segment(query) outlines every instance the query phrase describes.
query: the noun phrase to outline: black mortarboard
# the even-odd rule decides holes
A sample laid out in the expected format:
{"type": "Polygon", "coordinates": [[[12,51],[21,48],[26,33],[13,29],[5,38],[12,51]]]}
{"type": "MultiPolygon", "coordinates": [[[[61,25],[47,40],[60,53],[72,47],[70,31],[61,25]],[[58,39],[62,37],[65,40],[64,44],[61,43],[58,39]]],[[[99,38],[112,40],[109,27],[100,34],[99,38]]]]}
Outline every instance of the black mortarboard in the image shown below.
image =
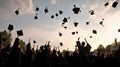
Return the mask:
{"type": "Polygon", "coordinates": [[[34,41],[33,39],[33,43],[36,43],[35,39],[34,41]]]}
{"type": "Polygon", "coordinates": [[[18,8],[15,12],[16,15],[20,14],[19,13],[19,9],[21,8],[18,8]]]}
{"type": "Polygon", "coordinates": [[[66,22],[62,22],[62,25],[66,24],[64,23],[66,22]]]}
{"type": "Polygon", "coordinates": [[[63,22],[68,22],[66,16],[63,20],[63,22]]]}
{"type": "Polygon", "coordinates": [[[44,10],[45,13],[48,13],[48,9],[47,6],[44,10]]]}
{"type": "Polygon", "coordinates": [[[63,44],[64,43],[60,42],[60,46],[63,46],[63,44]]]}
{"type": "Polygon", "coordinates": [[[76,31],[76,34],[78,34],[78,31],[76,31]]]}
{"type": "Polygon", "coordinates": [[[65,27],[64,25],[65,31],[67,29],[66,25],[65,27]]]}
{"type": "Polygon", "coordinates": [[[18,30],[17,33],[18,36],[23,36],[23,31],[22,30],[18,30]]]}
{"type": "Polygon", "coordinates": [[[117,8],[116,7],[118,3],[118,1],[114,1],[112,5],[113,8],[117,8]]]}
{"type": "Polygon", "coordinates": [[[92,36],[89,37],[92,38],[92,36]]]}
{"type": "Polygon", "coordinates": [[[100,25],[104,26],[103,23],[103,21],[105,19],[101,19],[103,20],[99,22],[100,25]]]}
{"type": "Polygon", "coordinates": [[[77,8],[75,4],[73,9],[72,9],[74,13],[75,14],[77,14],[82,11],[80,9],[78,6],[77,8]]]}
{"type": "Polygon", "coordinates": [[[74,25],[76,28],[79,23],[78,22],[74,22],[74,25]]]}
{"type": "Polygon", "coordinates": [[[34,19],[38,19],[38,15],[37,17],[38,14],[36,12],[36,16],[35,14],[34,19]]]}
{"type": "Polygon", "coordinates": [[[39,8],[37,6],[35,11],[39,11],[39,8]]]}
{"type": "Polygon", "coordinates": [[[58,19],[58,13],[57,13],[55,15],[58,19]]]}
{"type": "Polygon", "coordinates": [[[118,29],[118,32],[120,32],[120,29],[118,29]]]}
{"type": "Polygon", "coordinates": [[[96,13],[92,10],[91,10],[88,12],[92,15],[94,15],[96,13]]]}
{"type": "Polygon", "coordinates": [[[74,34],[75,36],[75,32],[71,32],[73,36],[74,34]]]}
{"type": "Polygon", "coordinates": [[[51,19],[55,18],[54,17],[54,15],[51,15],[51,19]]]}
{"type": "Polygon", "coordinates": [[[97,34],[97,31],[96,30],[92,30],[93,34],[97,34]]]}
{"type": "Polygon", "coordinates": [[[59,36],[62,36],[62,33],[59,32],[59,36]]]}
{"type": "Polygon", "coordinates": [[[90,22],[86,22],[86,25],[90,24],[88,23],[90,22]]]}
{"type": "Polygon", "coordinates": [[[104,5],[104,6],[108,6],[109,4],[107,1],[104,5]]]}
{"type": "Polygon", "coordinates": [[[64,12],[61,10],[59,10],[59,14],[62,14],[64,12]]]}
{"type": "Polygon", "coordinates": [[[99,24],[102,25],[103,25],[103,21],[100,21],[99,24]]]}
{"type": "Polygon", "coordinates": [[[9,24],[8,29],[8,30],[12,31],[14,29],[13,25],[9,24]]]}

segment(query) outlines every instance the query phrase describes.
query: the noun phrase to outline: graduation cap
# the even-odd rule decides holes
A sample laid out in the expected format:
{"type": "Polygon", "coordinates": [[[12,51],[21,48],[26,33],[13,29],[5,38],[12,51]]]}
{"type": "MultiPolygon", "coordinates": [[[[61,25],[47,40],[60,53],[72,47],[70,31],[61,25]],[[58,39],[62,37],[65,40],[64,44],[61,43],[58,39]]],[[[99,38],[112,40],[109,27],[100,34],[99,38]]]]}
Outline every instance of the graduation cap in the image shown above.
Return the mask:
{"type": "Polygon", "coordinates": [[[104,5],[104,6],[108,6],[109,4],[107,1],[104,5]]]}
{"type": "Polygon", "coordinates": [[[58,13],[57,13],[55,15],[58,19],[58,13]]]}
{"type": "Polygon", "coordinates": [[[88,23],[90,22],[86,22],[86,25],[90,24],[88,23]]]}
{"type": "Polygon", "coordinates": [[[66,24],[64,23],[66,22],[62,22],[62,25],[66,24]]]}
{"type": "Polygon", "coordinates": [[[21,8],[18,8],[15,12],[16,15],[19,15],[19,9],[21,8]]]}
{"type": "Polygon", "coordinates": [[[62,36],[62,33],[59,32],[59,36],[62,36]]]}
{"type": "Polygon", "coordinates": [[[72,9],[74,13],[75,14],[77,14],[82,11],[80,9],[78,6],[77,8],[75,4],[73,9],[72,9]]]}
{"type": "Polygon", "coordinates": [[[88,12],[92,15],[94,15],[96,13],[92,10],[91,10],[88,12]]]}
{"type": "Polygon", "coordinates": [[[37,17],[38,13],[37,12],[34,18],[34,19],[38,19],[38,15],[37,17]]]}
{"type": "Polygon", "coordinates": [[[60,42],[60,46],[63,46],[63,44],[64,43],[60,42]]]}
{"type": "Polygon", "coordinates": [[[73,36],[74,34],[75,36],[75,32],[71,32],[73,36]]]}
{"type": "Polygon", "coordinates": [[[55,18],[54,17],[54,15],[51,15],[51,19],[55,18]]]}
{"type": "Polygon", "coordinates": [[[59,14],[63,14],[63,11],[61,10],[59,10],[59,14]]]}
{"type": "Polygon", "coordinates": [[[100,25],[104,26],[103,23],[103,21],[105,19],[101,19],[103,20],[99,22],[100,25]]]}
{"type": "Polygon", "coordinates": [[[44,10],[45,13],[48,13],[48,9],[47,6],[44,10]]]}
{"type": "Polygon", "coordinates": [[[79,23],[78,22],[74,22],[74,25],[76,28],[79,23]]]}
{"type": "Polygon", "coordinates": [[[12,31],[14,29],[13,25],[9,24],[8,29],[8,30],[12,31]]]}
{"type": "Polygon", "coordinates": [[[23,36],[23,31],[22,30],[18,30],[17,33],[18,36],[23,36]]]}
{"type": "Polygon", "coordinates": [[[118,1],[114,1],[112,5],[113,9],[114,7],[115,9],[118,4],[118,1]]]}
{"type": "Polygon", "coordinates": [[[97,31],[96,30],[92,30],[93,34],[97,34],[97,31]]]}
{"type": "Polygon", "coordinates": [[[120,32],[120,29],[118,29],[118,32],[120,32]]]}
{"type": "Polygon", "coordinates": [[[68,22],[66,16],[63,20],[63,22],[68,22]]]}
{"type": "Polygon", "coordinates": [[[92,38],[92,36],[89,37],[92,38]]]}
{"type": "Polygon", "coordinates": [[[39,11],[39,8],[37,6],[35,11],[39,11]]]}
{"type": "Polygon", "coordinates": [[[99,24],[103,26],[104,26],[103,23],[103,21],[100,21],[99,24]]]}
{"type": "Polygon", "coordinates": [[[78,34],[78,31],[76,31],[76,34],[78,34]]]}
{"type": "Polygon", "coordinates": [[[35,39],[34,41],[33,39],[33,43],[36,43],[35,39]]]}
{"type": "Polygon", "coordinates": [[[65,30],[67,29],[67,26],[64,26],[65,30]]]}

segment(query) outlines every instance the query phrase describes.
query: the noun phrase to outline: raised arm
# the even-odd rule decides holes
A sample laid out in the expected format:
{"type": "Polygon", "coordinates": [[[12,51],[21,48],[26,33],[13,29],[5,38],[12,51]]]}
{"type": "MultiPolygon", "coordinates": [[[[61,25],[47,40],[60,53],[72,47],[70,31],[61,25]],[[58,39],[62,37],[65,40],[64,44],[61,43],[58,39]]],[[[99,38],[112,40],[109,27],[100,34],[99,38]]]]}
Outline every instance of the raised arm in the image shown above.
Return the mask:
{"type": "Polygon", "coordinates": [[[91,46],[86,39],[87,38],[84,39],[87,44],[86,46],[87,50],[88,53],[91,49],[91,46]]]}
{"type": "Polygon", "coordinates": [[[115,40],[115,45],[118,46],[117,39],[116,37],[115,40]]]}
{"type": "Polygon", "coordinates": [[[86,39],[87,38],[84,39],[87,44],[89,44],[86,39]]]}

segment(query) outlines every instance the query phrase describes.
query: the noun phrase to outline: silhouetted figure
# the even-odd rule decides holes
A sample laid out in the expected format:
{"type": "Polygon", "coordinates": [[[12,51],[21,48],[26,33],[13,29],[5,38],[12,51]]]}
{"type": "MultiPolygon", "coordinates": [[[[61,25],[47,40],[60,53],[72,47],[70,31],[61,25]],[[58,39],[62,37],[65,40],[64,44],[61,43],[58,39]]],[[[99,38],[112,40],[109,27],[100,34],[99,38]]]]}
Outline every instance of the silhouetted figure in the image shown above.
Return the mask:
{"type": "Polygon", "coordinates": [[[80,39],[79,37],[77,42],[76,40],[76,45],[78,46],[79,54],[79,59],[78,59],[80,63],[80,66],[87,66],[89,63],[89,59],[88,55],[90,51],[91,47],[87,41],[85,38],[85,40],[87,44],[85,47],[85,43],[84,40],[81,44],[79,40],[80,39]]]}
{"type": "Polygon", "coordinates": [[[26,63],[26,67],[32,67],[32,52],[30,40],[29,40],[28,44],[26,46],[26,61],[25,59],[26,63]]]}
{"type": "Polygon", "coordinates": [[[116,37],[115,39],[115,47],[113,52],[114,54],[114,60],[115,64],[119,65],[120,63],[120,44],[118,44],[117,39],[116,37]]]}
{"type": "Polygon", "coordinates": [[[105,7],[109,5],[109,2],[106,2],[104,5],[105,7]]]}
{"type": "Polygon", "coordinates": [[[10,57],[9,58],[9,63],[10,67],[20,67],[21,63],[21,53],[19,45],[19,38],[16,38],[13,45],[11,49],[10,57]]]}

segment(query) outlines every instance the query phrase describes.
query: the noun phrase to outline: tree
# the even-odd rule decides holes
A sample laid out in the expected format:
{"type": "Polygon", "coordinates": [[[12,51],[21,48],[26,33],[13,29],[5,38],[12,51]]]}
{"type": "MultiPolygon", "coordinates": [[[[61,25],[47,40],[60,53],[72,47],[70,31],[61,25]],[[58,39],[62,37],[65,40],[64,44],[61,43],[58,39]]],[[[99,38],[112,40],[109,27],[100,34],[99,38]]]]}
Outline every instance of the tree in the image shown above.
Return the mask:
{"type": "Polygon", "coordinates": [[[20,40],[19,43],[20,47],[23,51],[24,53],[26,49],[25,45],[26,43],[22,40],[20,40]]]}
{"type": "Polygon", "coordinates": [[[3,31],[1,31],[0,34],[0,42],[1,40],[0,45],[1,47],[3,45],[5,48],[9,45],[11,45],[12,38],[11,37],[11,33],[10,33],[5,30],[3,31]]]}
{"type": "Polygon", "coordinates": [[[107,45],[105,49],[106,52],[111,52],[112,46],[113,45],[107,45]]]}
{"type": "Polygon", "coordinates": [[[105,50],[104,46],[100,44],[97,48],[97,51],[100,52],[100,53],[105,51],[105,50]]]}

